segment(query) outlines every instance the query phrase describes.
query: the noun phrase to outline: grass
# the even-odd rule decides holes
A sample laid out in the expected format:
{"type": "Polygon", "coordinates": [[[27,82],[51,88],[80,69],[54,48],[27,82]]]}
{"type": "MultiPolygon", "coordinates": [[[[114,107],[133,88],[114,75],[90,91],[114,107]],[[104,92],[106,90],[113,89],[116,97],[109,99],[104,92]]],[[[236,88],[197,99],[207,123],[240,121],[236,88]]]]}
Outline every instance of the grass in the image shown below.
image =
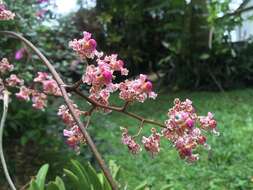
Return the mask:
{"type": "MultiPolygon", "coordinates": [[[[218,128],[221,134],[219,137],[213,136],[209,136],[208,141],[212,148],[210,152],[203,149],[199,149],[200,159],[196,164],[191,165],[180,159],[174,148],[167,141],[162,141],[162,149],[159,155],[153,158],[145,151],[136,156],[131,155],[125,146],[121,144],[121,135],[120,126],[128,127],[132,134],[136,133],[139,123],[119,113],[113,113],[105,117],[101,117],[101,113],[94,116],[92,126],[90,130],[98,145],[98,149],[102,151],[106,161],[113,160],[121,167],[119,175],[119,181],[130,189],[132,189],[145,180],[147,181],[151,189],[160,189],[166,185],[170,189],[192,189],[196,190],[213,189],[221,190],[230,189],[253,189],[253,153],[252,149],[253,139],[253,103],[252,99],[253,95],[253,90],[248,89],[223,93],[205,92],[193,92],[161,93],[156,101],[148,101],[143,104],[135,104],[128,109],[143,116],[163,122],[167,118],[166,113],[171,106],[175,97],[182,99],[188,98],[192,100],[198,112],[204,115],[209,111],[214,112],[218,123],[218,128]]],[[[151,125],[145,125],[142,135],[149,135],[151,125]]],[[[114,97],[114,103],[119,103],[114,97]]]]}

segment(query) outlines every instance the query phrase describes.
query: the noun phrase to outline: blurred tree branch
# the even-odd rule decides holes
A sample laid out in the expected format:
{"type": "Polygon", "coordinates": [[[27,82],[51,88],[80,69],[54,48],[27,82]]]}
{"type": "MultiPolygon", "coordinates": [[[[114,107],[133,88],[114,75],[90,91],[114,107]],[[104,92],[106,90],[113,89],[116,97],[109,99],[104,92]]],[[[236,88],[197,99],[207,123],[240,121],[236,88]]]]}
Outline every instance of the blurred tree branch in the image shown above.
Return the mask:
{"type": "Polygon", "coordinates": [[[248,2],[249,4],[249,0],[244,0],[246,1],[243,1],[240,5],[234,12],[228,13],[224,15],[221,17],[217,18],[217,20],[222,20],[229,17],[233,16],[237,16],[245,12],[247,12],[253,10],[253,6],[245,7],[247,4],[248,2]]]}

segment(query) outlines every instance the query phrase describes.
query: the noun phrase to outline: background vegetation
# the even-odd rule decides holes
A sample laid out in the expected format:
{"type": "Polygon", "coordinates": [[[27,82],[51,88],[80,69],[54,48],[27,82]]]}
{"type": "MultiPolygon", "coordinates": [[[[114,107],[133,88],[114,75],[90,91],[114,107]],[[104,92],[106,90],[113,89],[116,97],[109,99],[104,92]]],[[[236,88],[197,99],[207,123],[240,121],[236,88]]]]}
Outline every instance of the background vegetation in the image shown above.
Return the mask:
{"type": "MultiPolygon", "coordinates": [[[[251,150],[253,126],[252,121],[252,95],[253,73],[252,40],[236,43],[231,42],[230,31],[241,24],[245,1],[233,13],[229,7],[231,0],[217,1],[193,0],[189,2],[184,0],[135,0],[97,0],[95,7],[87,7],[85,1],[79,0],[79,9],[66,15],[59,15],[54,12],[54,0],[40,4],[35,0],[5,0],[6,4],[17,14],[15,21],[5,22],[0,22],[0,30],[17,30],[39,47],[54,65],[68,83],[79,79],[83,70],[82,63],[71,52],[68,46],[68,42],[75,37],[80,37],[82,31],[86,30],[93,33],[99,44],[99,49],[104,49],[108,53],[118,53],[120,58],[124,59],[132,77],[140,73],[147,73],[156,84],[157,91],[161,92],[157,101],[151,101],[144,104],[135,104],[130,109],[144,116],[163,121],[167,118],[166,112],[171,105],[175,97],[192,99],[199,111],[204,114],[209,110],[215,113],[221,133],[221,137],[211,137],[209,141],[213,148],[210,152],[200,150],[201,158],[197,164],[189,165],[180,160],[175,150],[167,143],[163,142],[161,154],[153,159],[145,152],[135,157],[129,154],[120,142],[121,133],[119,129],[121,125],[134,129],[138,126],[135,122],[115,113],[105,117],[99,113],[94,116],[89,131],[108,162],[113,159],[121,167],[118,178],[119,182],[131,189],[146,180],[152,189],[159,189],[166,185],[171,189],[253,189],[253,166],[251,162],[253,155],[251,150]],[[40,10],[48,10],[42,17],[35,16],[40,10]]],[[[13,99],[8,117],[4,145],[11,174],[15,176],[15,181],[21,187],[35,174],[40,166],[46,162],[50,163],[51,171],[49,178],[62,174],[62,168],[72,158],[82,160],[88,160],[96,167],[95,161],[87,148],[83,147],[81,155],[77,157],[64,143],[62,135],[63,124],[57,118],[57,106],[61,104],[61,100],[52,99],[47,112],[34,111],[30,106],[13,99]]],[[[29,50],[21,60],[14,60],[15,52],[25,46],[15,40],[0,37],[0,57],[8,57],[16,66],[27,80],[31,79],[31,75],[27,71],[34,73],[39,70],[45,70],[38,59],[29,50]]],[[[5,189],[6,183],[0,171],[0,187],[5,189]]],[[[85,108],[86,104],[79,100],[79,104],[85,108]]],[[[119,104],[115,96],[112,101],[119,104]]],[[[148,125],[145,132],[149,130],[148,125]]]]}

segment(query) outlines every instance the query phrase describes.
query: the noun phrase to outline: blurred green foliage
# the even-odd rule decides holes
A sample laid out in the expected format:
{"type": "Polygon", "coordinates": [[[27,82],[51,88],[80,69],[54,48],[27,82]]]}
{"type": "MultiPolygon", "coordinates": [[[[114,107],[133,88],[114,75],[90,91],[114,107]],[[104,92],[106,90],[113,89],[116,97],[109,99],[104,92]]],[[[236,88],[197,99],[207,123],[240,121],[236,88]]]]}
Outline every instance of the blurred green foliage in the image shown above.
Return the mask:
{"type": "Polygon", "coordinates": [[[185,0],[166,1],[162,0],[150,1],[143,0],[139,1],[128,1],[102,0],[97,2],[96,8],[99,15],[98,19],[103,25],[105,39],[108,49],[114,52],[118,52],[126,59],[133,74],[144,72],[154,72],[162,76],[161,82],[171,88],[176,89],[188,88],[189,89],[219,89],[219,90],[243,86],[249,86],[252,82],[252,70],[253,64],[252,57],[247,54],[251,46],[251,41],[240,44],[235,44],[231,42],[230,32],[243,21],[241,14],[236,14],[228,15],[232,12],[230,8],[231,0],[222,1],[192,0],[187,3],[185,0]],[[237,49],[233,46],[240,46],[237,49]],[[244,60],[242,63],[237,60],[244,60]]]}

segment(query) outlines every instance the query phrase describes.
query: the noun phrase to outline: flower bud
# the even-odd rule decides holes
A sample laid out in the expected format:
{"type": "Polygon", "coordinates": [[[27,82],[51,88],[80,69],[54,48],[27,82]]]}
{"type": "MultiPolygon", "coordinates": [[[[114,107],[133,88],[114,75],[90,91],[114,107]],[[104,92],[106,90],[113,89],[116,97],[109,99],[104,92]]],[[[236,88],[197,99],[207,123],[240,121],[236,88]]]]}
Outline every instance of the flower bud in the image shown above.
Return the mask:
{"type": "Polygon", "coordinates": [[[105,83],[107,84],[111,83],[112,79],[112,75],[111,72],[107,71],[103,71],[102,75],[105,83]]]}

